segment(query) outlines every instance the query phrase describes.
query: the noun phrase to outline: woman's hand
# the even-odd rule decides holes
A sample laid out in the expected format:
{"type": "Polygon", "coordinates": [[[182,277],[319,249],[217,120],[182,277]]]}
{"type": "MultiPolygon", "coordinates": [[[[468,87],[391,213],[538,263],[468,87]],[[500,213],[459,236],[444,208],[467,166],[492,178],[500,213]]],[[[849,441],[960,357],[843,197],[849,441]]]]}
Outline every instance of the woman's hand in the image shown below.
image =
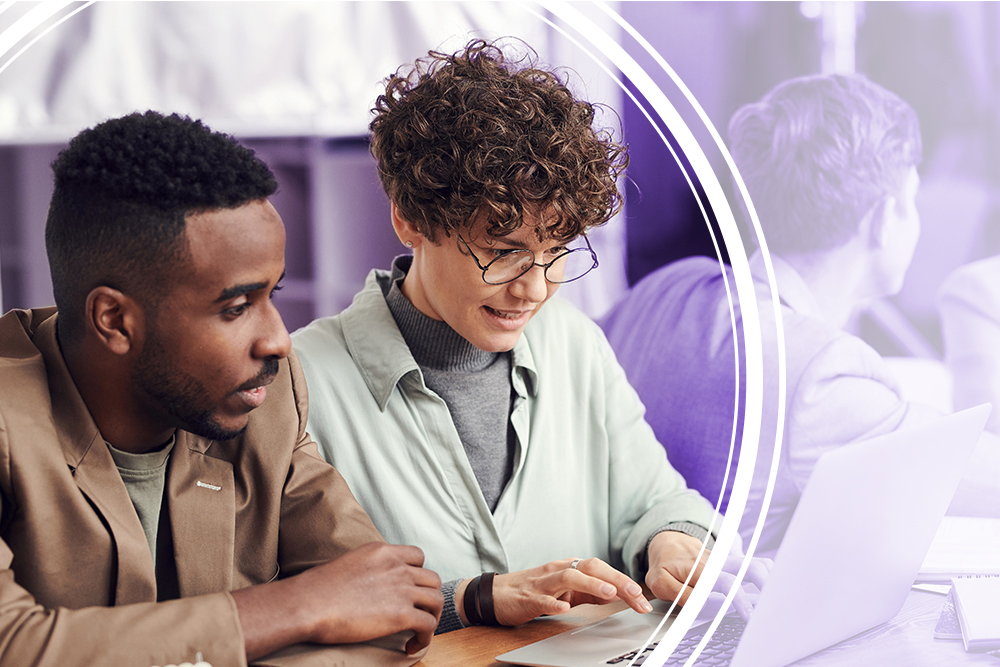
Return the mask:
{"type": "MultiPolygon", "coordinates": [[[[648,551],[649,567],[646,579],[647,586],[658,599],[669,601],[677,600],[679,605],[684,605],[698,580],[711,552],[707,549],[702,551],[702,541],[678,531],[665,531],[656,535],[650,543],[648,551]]],[[[747,570],[743,583],[735,592],[732,605],[744,619],[748,619],[752,611],[756,593],[763,588],[772,564],[770,559],[753,558],[747,570]]],[[[737,573],[743,561],[743,556],[728,556],[723,566],[723,570],[714,584],[714,591],[725,594],[735,585],[737,573]]]]}
{"type": "MultiPolygon", "coordinates": [[[[519,625],[540,616],[566,613],[571,607],[581,604],[605,604],[620,598],[641,614],[653,609],[642,593],[641,586],[598,558],[580,559],[567,558],[527,570],[497,575],[493,581],[494,610],[498,622],[503,625],[519,625]]],[[[456,607],[463,622],[467,624],[463,608],[465,588],[469,582],[465,580],[456,591],[456,607]]]]}

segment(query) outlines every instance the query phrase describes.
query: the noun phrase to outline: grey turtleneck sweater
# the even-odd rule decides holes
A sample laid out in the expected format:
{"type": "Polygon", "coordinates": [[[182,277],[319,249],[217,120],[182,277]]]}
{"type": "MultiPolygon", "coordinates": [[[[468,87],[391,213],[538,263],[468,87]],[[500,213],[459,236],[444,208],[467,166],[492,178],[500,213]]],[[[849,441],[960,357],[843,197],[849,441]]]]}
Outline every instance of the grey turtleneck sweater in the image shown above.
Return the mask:
{"type": "Polygon", "coordinates": [[[421,370],[426,385],[443,399],[448,406],[458,434],[490,511],[495,510],[501,494],[511,476],[516,438],[509,419],[512,405],[511,362],[510,352],[496,353],[486,352],[475,347],[446,323],[429,317],[417,310],[401,292],[401,283],[409,267],[410,257],[400,257],[394,262],[391,286],[386,298],[388,306],[414,358],[421,370]]]}

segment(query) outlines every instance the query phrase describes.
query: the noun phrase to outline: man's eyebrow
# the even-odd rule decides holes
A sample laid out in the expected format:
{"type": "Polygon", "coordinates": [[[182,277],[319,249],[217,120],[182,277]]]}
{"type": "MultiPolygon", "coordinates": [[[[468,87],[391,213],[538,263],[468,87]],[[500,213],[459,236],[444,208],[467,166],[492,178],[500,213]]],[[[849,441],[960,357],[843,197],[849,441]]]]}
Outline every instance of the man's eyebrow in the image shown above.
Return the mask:
{"type": "MultiPolygon", "coordinates": [[[[256,282],[258,283],[241,284],[223,289],[216,301],[216,303],[224,302],[267,287],[269,283],[265,282],[256,282]]],[[[277,282],[281,282],[285,277],[284,270],[277,282]]]]}

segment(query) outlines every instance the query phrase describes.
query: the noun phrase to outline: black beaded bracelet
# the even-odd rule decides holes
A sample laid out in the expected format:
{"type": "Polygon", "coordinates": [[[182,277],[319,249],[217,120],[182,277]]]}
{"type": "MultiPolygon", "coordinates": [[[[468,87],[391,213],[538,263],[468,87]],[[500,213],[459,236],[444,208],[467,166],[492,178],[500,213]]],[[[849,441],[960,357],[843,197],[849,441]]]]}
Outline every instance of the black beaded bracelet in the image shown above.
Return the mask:
{"type": "Polygon", "coordinates": [[[479,612],[479,594],[481,578],[482,577],[478,576],[471,580],[467,586],[464,593],[463,608],[469,625],[483,625],[483,620],[479,612]]]}
{"type": "Polygon", "coordinates": [[[482,574],[479,583],[478,601],[483,622],[483,624],[491,626],[499,626],[495,613],[493,595],[493,581],[496,573],[491,572],[482,574]]]}

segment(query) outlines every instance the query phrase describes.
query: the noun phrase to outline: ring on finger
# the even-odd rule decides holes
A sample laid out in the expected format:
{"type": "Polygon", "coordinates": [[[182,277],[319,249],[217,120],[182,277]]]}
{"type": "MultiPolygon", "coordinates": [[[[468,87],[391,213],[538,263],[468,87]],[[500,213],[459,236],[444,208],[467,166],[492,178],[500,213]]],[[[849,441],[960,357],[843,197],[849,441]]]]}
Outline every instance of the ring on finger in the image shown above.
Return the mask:
{"type": "Polygon", "coordinates": [[[578,558],[574,559],[569,567],[569,569],[574,569],[574,570],[578,568],[578,566],[582,559],[578,558]]]}

